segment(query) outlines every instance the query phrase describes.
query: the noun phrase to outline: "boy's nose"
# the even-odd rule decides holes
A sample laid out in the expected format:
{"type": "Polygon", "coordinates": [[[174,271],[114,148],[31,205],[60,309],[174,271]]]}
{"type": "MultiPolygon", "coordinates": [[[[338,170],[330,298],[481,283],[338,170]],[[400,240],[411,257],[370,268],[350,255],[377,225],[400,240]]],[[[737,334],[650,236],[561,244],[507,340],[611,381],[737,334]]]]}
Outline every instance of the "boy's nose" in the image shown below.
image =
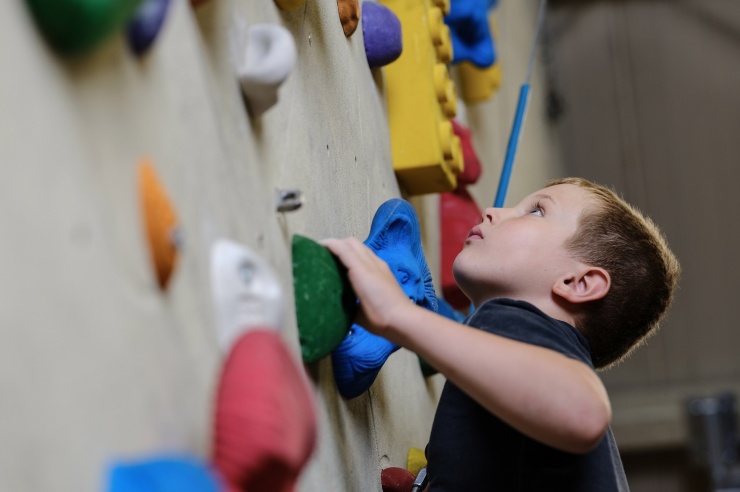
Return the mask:
{"type": "Polygon", "coordinates": [[[495,223],[501,220],[502,215],[504,214],[507,209],[501,208],[487,207],[489,208],[484,209],[482,217],[482,222],[495,223]]]}

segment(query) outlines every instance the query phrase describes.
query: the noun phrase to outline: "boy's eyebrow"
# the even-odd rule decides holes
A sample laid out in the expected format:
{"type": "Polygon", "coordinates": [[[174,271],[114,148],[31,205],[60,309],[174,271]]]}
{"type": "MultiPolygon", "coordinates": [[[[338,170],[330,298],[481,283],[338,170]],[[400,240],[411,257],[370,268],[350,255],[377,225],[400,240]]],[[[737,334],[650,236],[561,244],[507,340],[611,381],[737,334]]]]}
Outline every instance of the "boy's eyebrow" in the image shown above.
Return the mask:
{"type": "Polygon", "coordinates": [[[534,196],[535,198],[544,199],[550,200],[554,204],[556,204],[555,200],[549,195],[543,194],[538,194],[534,196]]]}

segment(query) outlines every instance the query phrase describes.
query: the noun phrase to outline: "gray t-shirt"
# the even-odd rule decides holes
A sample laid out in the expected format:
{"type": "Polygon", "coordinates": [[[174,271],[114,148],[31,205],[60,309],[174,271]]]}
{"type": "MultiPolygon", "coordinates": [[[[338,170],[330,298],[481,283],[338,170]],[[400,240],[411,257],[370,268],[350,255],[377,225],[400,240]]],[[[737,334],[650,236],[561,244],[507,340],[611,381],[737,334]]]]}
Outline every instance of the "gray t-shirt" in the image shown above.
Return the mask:
{"type": "MultiPolygon", "coordinates": [[[[496,491],[501,492],[620,492],[629,490],[620,457],[610,428],[598,447],[586,454],[573,454],[558,450],[525,436],[482,407],[449,381],[445,384],[436,413],[427,450],[430,492],[496,491]]],[[[501,298],[487,301],[466,319],[465,323],[472,327],[515,340],[550,349],[592,366],[588,343],[584,336],[569,324],[552,318],[527,302],[501,298]]]]}

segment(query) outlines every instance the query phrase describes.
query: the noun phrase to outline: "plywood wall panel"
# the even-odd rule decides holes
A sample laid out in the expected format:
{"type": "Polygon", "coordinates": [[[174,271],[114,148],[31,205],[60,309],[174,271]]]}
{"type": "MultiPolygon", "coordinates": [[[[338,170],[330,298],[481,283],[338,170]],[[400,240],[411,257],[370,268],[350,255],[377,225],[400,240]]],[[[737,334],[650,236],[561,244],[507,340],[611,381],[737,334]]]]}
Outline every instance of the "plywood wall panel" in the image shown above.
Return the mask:
{"type": "MultiPolygon", "coordinates": [[[[268,260],[278,272],[287,298],[285,342],[299,354],[292,290],[290,239],[296,232],[318,239],[330,236],[366,237],[374,211],[386,199],[402,195],[392,170],[382,71],[371,72],[366,65],[360,27],[352,38],[343,37],[335,0],[308,0],[300,9],[282,13],[270,0],[211,0],[195,10],[184,0],[174,0],[157,43],[140,59],[130,53],[122,35],[113,36],[90,54],[74,60],[60,58],[42,41],[22,1],[0,2],[0,56],[6,68],[0,74],[0,234],[0,415],[0,490],[103,491],[108,467],[117,460],[186,452],[207,460],[210,452],[212,400],[223,356],[217,348],[209,288],[209,251],[214,239],[228,237],[246,244],[268,260]],[[262,22],[279,23],[292,32],[298,49],[298,64],[280,90],[278,104],[258,119],[247,114],[235,74],[234,44],[240,28],[262,22]],[[149,156],[180,217],[185,244],[166,294],[158,289],[143,234],[135,176],[140,157],[149,156]],[[275,190],[299,187],[305,199],[302,209],[287,215],[274,212],[275,190]]],[[[425,447],[442,378],[422,379],[416,355],[402,350],[392,356],[369,393],[347,402],[336,393],[329,358],[307,368],[319,406],[319,445],[301,479],[300,491],[379,490],[380,468],[404,465],[409,447],[425,447]]],[[[501,42],[510,61],[528,52],[534,13],[513,3],[500,11],[511,37],[501,42]]],[[[412,199],[422,218],[426,253],[433,273],[438,271],[436,196],[412,199]]],[[[533,150],[554,160],[550,136],[529,116],[533,150]]],[[[511,114],[497,127],[470,122],[475,131],[505,142],[511,114]]],[[[492,120],[484,112],[515,107],[509,88],[494,106],[478,112],[479,122],[492,120]]],[[[521,174],[539,185],[553,172],[537,167],[521,174]]],[[[483,159],[491,162],[504,148],[481,149],[483,159]]]]}

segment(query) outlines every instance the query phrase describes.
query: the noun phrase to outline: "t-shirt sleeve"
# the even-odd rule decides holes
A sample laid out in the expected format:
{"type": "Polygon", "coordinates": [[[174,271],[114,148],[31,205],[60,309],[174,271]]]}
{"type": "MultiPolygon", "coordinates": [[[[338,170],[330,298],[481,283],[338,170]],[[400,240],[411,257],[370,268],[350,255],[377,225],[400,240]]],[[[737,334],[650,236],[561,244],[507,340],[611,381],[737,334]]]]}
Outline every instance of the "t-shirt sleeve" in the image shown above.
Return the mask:
{"type": "Polygon", "coordinates": [[[515,340],[553,350],[566,356],[584,362],[593,368],[587,340],[572,326],[564,322],[556,320],[548,316],[534,306],[526,302],[507,299],[498,299],[485,302],[467,319],[466,324],[472,327],[481,329],[487,332],[515,340]]]}

